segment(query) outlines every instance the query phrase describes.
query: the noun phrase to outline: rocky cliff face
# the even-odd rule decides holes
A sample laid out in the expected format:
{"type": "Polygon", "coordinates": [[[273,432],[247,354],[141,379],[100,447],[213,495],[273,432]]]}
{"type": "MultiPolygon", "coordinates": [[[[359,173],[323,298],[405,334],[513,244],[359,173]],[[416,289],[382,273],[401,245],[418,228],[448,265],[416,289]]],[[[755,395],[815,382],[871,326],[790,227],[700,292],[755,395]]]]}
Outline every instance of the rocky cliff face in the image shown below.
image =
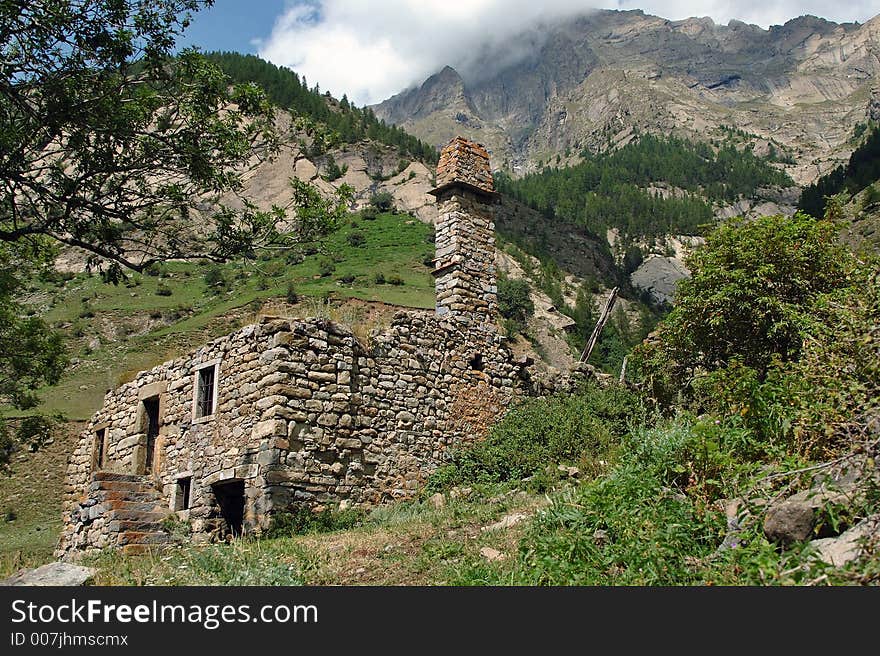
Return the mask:
{"type": "MultiPolygon", "coordinates": [[[[798,183],[811,181],[848,154],[847,141],[855,124],[879,112],[880,103],[877,79],[880,74],[880,16],[864,24],[837,24],[807,15],[767,30],[735,21],[724,27],[706,18],[670,21],[635,11],[601,11],[520,36],[516,45],[532,44],[515,62],[460,74],[448,66],[419,87],[402,92],[375,107],[377,115],[439,145],[459,133],[489,145],[496,163],[524,173],[560,154],[562,161],[575,161],[581,149],[596,151],[628,141],[636,130],[676,134],[704,139],[721,135],[721,125],[739,128],[770,144],[796,160],[788,169],[798,183]]],[[[482,58],[486,62],[511,60],[501,51],[482,58]]]]}

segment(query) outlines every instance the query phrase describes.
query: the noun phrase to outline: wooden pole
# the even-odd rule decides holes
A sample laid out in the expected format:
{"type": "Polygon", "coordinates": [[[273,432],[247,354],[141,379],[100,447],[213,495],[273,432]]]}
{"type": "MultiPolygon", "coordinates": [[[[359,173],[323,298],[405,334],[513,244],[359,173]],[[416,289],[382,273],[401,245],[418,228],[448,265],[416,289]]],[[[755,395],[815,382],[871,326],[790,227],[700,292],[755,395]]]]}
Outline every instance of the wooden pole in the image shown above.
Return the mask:
{"type": "Polygon", "coordinates": [[[615,303],[620,288],[615,286],[612,290],[596,325],[585,349],[579,361],[581,363],[586,363],[590,356],[609,317],[615,303]]]}
{"type": "Polygon", "coordinates": [[[628,354],[623,359],[622,365],[619,377],[619,383],[622,384],[625,382],[626,372],[628,361],[628,354]]]}

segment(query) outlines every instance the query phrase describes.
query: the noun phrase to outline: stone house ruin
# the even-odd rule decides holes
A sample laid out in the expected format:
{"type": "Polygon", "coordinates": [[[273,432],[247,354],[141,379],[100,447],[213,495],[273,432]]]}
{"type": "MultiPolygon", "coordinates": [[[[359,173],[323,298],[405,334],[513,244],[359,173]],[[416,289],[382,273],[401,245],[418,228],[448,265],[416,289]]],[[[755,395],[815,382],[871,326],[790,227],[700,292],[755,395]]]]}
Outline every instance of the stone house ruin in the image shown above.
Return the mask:
{"type": "Polygon", "coordinates": [[[194,542],[262,531],[269,525],[273,513],[339,502],[367,505],[414,495],[451,446],[480,437],[516,397],[536,393],[531,360],[512,356],[496,328],[496,286],[493,212],[497,198],[485,148],[457,137],[441,153],[435,191],[440,215],[436,228],[436,312],[397,312],[389,329],[374,334],[369,345],[362,344],[351,332],[329,321],[268,318],[216,340],[187,355],[138,374],[135,380],[107,393],[103,407],[92,417],[69,461],[59,555],[117,545],[133,553],[170,540],[162,521],[172,513],[189,524],[194,542]]]}

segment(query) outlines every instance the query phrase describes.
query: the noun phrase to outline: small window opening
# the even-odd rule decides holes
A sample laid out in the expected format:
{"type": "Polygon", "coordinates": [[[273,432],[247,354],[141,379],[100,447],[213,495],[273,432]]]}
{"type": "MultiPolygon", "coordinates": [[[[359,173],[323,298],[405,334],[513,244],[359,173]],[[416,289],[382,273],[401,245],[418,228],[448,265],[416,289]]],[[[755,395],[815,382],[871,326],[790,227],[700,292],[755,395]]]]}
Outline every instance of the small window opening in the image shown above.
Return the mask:
{"type": "Polygon", "coordinates": [[[214,386],[215,388],[216,366],[209,366],[203,368],[198,371],[197,384],[196,409],[196,418],[206,417],[212,415],[215,409],[214,386]]]}
{"type": "Polygon", "coordinates": [[[475,354],[469,361],[469,366],[471,370],[476,371],[484,371],[484,365],[483,358],[481,354],[475,354]]]}
{"type": "Polygon", "coordinates": [[[104,468],[105,464],[105,445],[106,429],[102,428],[95,431],[94,455],[93,457],[94,469],[100,470],[104,468]]]}
{"type": "Polygon", "coordinates": [[[191,482],[191,477],[184,477],[186,478],[181,478],[176,481],[176,487],[174,499],[174,511],[188,510],[190,506],[191,482]]]}
{"type": "Polygon", "coordinates": [[[159,400],[158,396],[142,400],[145,423],[144,430],[147,439],[145,467],[145,473],[150,474],[153,468],[156,443],[156,439],[159,434],[159,400]]]}

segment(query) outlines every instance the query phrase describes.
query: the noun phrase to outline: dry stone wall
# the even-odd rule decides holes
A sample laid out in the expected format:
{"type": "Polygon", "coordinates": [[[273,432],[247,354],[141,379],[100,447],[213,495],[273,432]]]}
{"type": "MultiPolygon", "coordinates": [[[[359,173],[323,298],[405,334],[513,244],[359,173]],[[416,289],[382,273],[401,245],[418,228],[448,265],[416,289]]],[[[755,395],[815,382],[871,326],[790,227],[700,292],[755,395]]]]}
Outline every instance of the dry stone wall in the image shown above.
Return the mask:
{"type": "Polygon", "coordinates": [[[534,380],[530,360],[513,356],[496,330],[493,205],[495,200],[486,151],[458,138],[443,151],[439,168],[437,245],[437,313],[398,312],[388,330],[375,332],[366,345],[343,327],[324,320],[267,319],[205,345],[193,353],[139,374],[135,380],[108,393],[70,459],[59,555],[116,545],[143,546],[163,538],[157,519],[169,512],[188,522],[195,542],[267,529],[274,513],[338,503],[369,505],[414,495],[451,447],[481,438],[515,398],[549,391],[534,380]]]}

